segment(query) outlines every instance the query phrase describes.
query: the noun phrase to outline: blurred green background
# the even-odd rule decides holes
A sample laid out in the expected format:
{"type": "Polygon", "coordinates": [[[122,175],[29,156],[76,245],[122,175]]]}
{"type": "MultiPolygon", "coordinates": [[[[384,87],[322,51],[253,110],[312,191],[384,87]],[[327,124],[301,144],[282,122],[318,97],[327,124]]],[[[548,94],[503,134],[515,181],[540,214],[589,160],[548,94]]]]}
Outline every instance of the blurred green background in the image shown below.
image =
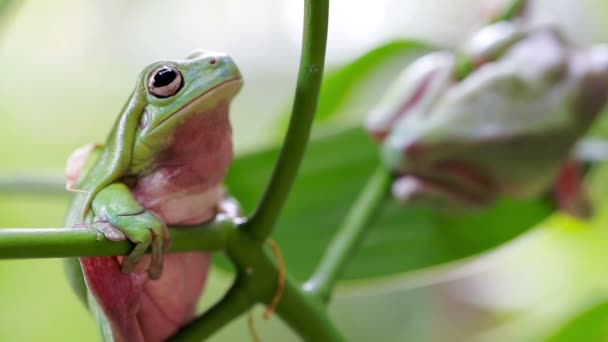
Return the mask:
{"type": "MultiPolygon", "coordinates": [[[[91,1],[59,0],[51,1],[21,1],[0,21],[0,174],[29,174],[42,177],[61,175],[65,159],[73,149],[91,141],[103,141],[140,70],[152,60],[181,57],[198,47],[229,52],[240,66],[247,83],[233,106],[232,115],[237,152],[240,156],[276,143],[283,133],[282,128],[293,92],[299,56],[302,1],[271,0],[175,1],[91,1]]],[[[484,256],[410,274],[344,284],[340,288],[331,307],[333,317],[350,341],[419,341],[539,341],[561,332],[561,340],[599,341],[608,339],[608,270],[604,260],[608,259],[608,206],[606,170],[597,170],[589,177],[599,211],[592,223],[582,223],[558,214],[511,243],[484,256]]],[[[484,9],[499,1],[457,0],[378,0],[374,1],[332,0],[328,49],[328,70],[335,70],[373,48],[395,39],[415,39],[443,46],[455,46],[481,22],[484,9]]],[[[70,341],[95,340],[97,335],[92,319],[67,288],[59,260],[0,261],[0,341],[70,341]]],[[[536,20],[560,22],[573,40],[584,44],[608,40],[607,6],[603,0],[535,0],[533,11],[536,20]]],[[[60,195],[0,194],[0,227],[61,227],[69,197],[60,195]]],[[[365,85],[333,109],[341,114],[317,124],[315,132],[350,126],[362,117],[407,58],[398,55],[382,68],[368,67],[373,71],[354,81],[365,85]]],[[[261,308],[254,311],[258,332],[264,342],[296,339],[277,319],[261,321],[261,308]]],[[[218,299],[230,280],[230,275],[216,268],[211,275],[201,308],[218,299]]],[[[212,339],[218,341],[250,340],[245,320],[240,318],[212,339]]]]}

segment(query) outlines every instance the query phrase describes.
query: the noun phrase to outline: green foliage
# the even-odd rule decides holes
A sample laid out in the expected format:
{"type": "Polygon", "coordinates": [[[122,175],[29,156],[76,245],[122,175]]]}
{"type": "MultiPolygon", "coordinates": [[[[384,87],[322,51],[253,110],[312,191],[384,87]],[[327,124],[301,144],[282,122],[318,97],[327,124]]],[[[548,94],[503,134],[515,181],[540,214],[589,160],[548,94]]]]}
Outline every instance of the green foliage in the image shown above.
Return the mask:
{"type": "Polygon", "coordinates": [[[360,119],[360,114],[374,104],[381,96],[396,74],[406,66],[414,59],[432,50],[431,46],[420,42],[404,40],[398,40],[389,42],[373,49],[336,70],[330,71],[323,81],[317,112],[315,119],[319,121],[326,121],[338,115],[352,117],[355,113],[355,118],[360,119]]]}
{"type": "Polygon", "coordinates": [[[608,338],[608,301],[604,301],[594,305],[580,313],[561,328],[552,336],[545,341],[547,342],[567,342],[576,341],[595,342],[606,341],[608,338]]]}
{"type": "MultiPolygon", "coordinates": [[[[542,200],[525,202],[503,200],[490,211],[456,217],[419,208],[406,208],[394,202],[387,206],[346,273],[346,279],[360,279],[383,276],[412,271],[472,256],[502,244],[525,232],[551,213],[552,207],[542,200]]],[[[310,145],[291,196],[279,221],[274,237],[280,245],[291,273],[301,280],[309,275],[352,203],[377,165],[377,148],[361,129],[354,128],[313,141],[310,145]]],[[[264,184],[269,177],[270,168],[278,152],[278,148],[273,148],[236,159],[227,180],[231,193],[239,199],[246,210],[251,210],[261,194],[260,184],[264,184]]]]}

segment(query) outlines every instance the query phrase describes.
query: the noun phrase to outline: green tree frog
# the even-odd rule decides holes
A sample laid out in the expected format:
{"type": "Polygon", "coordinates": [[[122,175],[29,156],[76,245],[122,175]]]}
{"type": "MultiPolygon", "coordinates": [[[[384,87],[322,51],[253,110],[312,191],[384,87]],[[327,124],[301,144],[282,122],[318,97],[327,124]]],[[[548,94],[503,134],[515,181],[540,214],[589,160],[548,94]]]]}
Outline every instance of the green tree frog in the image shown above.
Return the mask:
{"type": "Polygon", "coordinates": [[[465,45],[463,54],[472,61],[472,72],[465,77],[458,76],[460,56],[450,51],[439,51],[422,57],[410,65],[390,88],[368,118],[365,126],[374,139],[381,143],[381,160],[394,174],[393,195],[405,203],[425,203],[450,209],[484,208],[490,205],[500,196],[527,198],[540,195],[555,184],[558,203],[567,212],[583,216],[589,211],[580,192],[576,165],[570,158],[572,149],[601,111],[608,95],[608,46],[600,45],[585,49],[572,47],[555,27],[547,26],[528,26],[519,21],[501,21],[479,30],[465,45]]]}
{"type": "Polygon", "coordinates": [[[135,89],[119,116],[96,162],[83,177],[79,175],[91,146],[76,151],[68,162],[68,187],[77,192],[66,220],[66,227],[96,227],[108,238],[115,240],[127,239],[134,243],[133,251],[126,257],[91,257],[66,262],[72,285],[81,299],[87,300],[90,308],[96,317],[105,341],[163,341],[194,318],[196,304],[205,283],[209,260],[209,254],[198,252],[163,255],[169,245],[167,225],[192,225],[212,220],[218,212],[233,206],[225,200],[222,182],[233,156],[231,129],[228,114],[231,101],[243,85],[239,69],[230,57],[220,53],[197,51],[184,60],[157,62],[146,67],[137,80],[135,89]]]}

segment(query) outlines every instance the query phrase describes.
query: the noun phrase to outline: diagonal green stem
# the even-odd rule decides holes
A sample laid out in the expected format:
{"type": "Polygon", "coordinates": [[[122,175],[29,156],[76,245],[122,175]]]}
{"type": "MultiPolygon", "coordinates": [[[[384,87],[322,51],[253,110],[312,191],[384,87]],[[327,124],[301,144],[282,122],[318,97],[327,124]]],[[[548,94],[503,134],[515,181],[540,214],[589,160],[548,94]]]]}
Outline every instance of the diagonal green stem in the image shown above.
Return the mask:
{"type": "Polygon", "coordinates": [[[328,22],[329,0],[305,0],[305,8],[302,50],[297,87],[289,126],[285,141],[270,181],[262,198],[250,221],[243,228],[258,241],[264,241],[270,235],[290,191],[296,176],[306,148],[317,105],[324,67],[328,22]]]}
{"type": "Polygon", "coordinates": [[[306,295],[295,282],[287,279],[284,292],[276,311],[280,318],[296,332],[306,341],[343,341],[344,337],[338,332],[331,322],[328,316],[327,311],[323,304],[316,298],[306,295]]]}
{"type": "Polygon", "coordinates": [[[174,336],[169,341],[176,342],[182,341],[187,342],[197,340],[206,340],[221,328],[237,317],[241,315],[251,308],[254,304],[247,296],[247,295],[238,278],[233,285],[221,300],[217,303],[209,310],[183,328],[174,336]]]}
{"type": "Polygon", "coordinates": [[[513,2],[507,7],[505,9],[502,13],[500,13],[489,22],[493,23],[504,21],[510,21],[520,16],[525,9],[528,4],[529,0],[513,0],[513,2]]]}
{"type": "Polygon", "coordinates": [[[4,29],[4,28],[8,26],[7,24],[10,20],[11,15],[13,15],[17,8],[21,3],[21,1],[9,0],[0,0],[0,37],[1,39],[4,29]]]}
{"type": "MultiPolygon", "coordinates": [[[[126,255],[134,248],[128,240],[119,242],[107,240],[98,230],[91,228],[78,229],[74,228],[0,228],[0,259],[25,258],[55,258],[89,256],[113,256],[126,255]]],[[[229,220],[223,220],[187,228],[169,229],[172,243],[170,252],[201,251],[216,251],[224,248],[231,234],[235,232],[236,223],[229,220]]]]}
{"type": "Polygon", "coordinates": [[[346,266],[357,250],[366,233],[372,225],[371,223],[379,211],[387,196],[391,182],[391,177],[387,170],[382,167],[378,167],[365,188],[351,209],[344,222],[326,250],[325,254],[312,277],[303,287],[307,291],[316,295],[324,302],[329,301],[333,287],[343,273],[346,266]]]}
{"type": "MultiPolygon", "coordinates": [[[[279,270],[277,266],[272,260],[271,256],[257,241],[247,234],[236,234],[228,246],[227,253],[234,264],[250,297],[259,303],[270,305],[277,293],[279,270]]],[[[297,283],[287,275],[285,282],[284,290],[276,308],[276,314],[302,338],[307,341],[340,341],[344,339],[337,330],[329,318],[326,310],[318,299],[305,294],[297,283]]]]}

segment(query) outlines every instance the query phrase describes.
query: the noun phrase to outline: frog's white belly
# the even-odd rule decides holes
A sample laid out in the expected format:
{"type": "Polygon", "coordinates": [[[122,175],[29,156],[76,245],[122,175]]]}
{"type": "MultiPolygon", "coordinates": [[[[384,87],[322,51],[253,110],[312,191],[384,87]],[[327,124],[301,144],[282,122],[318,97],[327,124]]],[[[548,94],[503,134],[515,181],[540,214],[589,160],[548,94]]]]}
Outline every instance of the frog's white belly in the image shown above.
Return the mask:
{"type": "Polygon", "coordinates": [[[166,187],[171,187],[170,179],[165,172],[161,171],[155,173],[144,179],[145,187],[136,187],[133,192],[137,200],[143,207],[160,215],[164,222],[169,225],[177,225],[198,224],[212,219],[216,213],[217,207],[223,197],[224,191],[222,185],[217,185],[210,187],[199,187],[191,189],[182,189],[179,191],[165,191],[166,187]]]}

